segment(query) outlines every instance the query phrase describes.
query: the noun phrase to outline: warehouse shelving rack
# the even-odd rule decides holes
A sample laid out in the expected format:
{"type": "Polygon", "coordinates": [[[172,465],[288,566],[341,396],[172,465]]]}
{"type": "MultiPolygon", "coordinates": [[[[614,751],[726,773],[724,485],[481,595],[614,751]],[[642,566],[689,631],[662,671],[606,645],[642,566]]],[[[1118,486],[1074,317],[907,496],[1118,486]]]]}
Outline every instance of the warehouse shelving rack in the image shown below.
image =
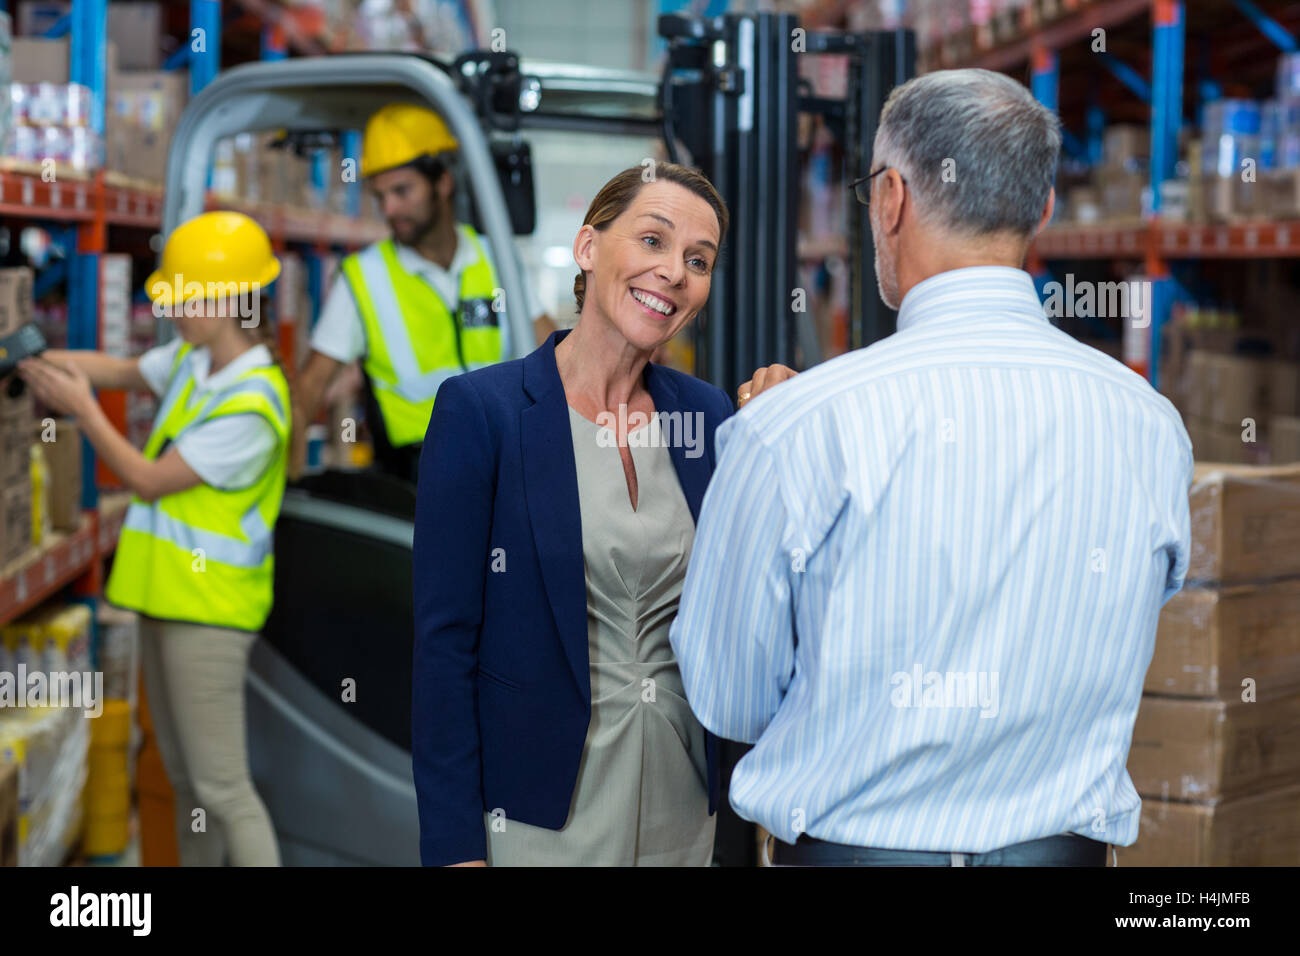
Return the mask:
{"type": "MultiPolygon", "coordinates": [[[[1036,98],[1055,109],[1059,107],[1061,50],[1086,44],[1097,28],[1121,35],[1149,28],[1151,59],[1146,75],[1115,54],[1093,55],[1095,66],[1118,79],[1134,99],[1125,109],[1128,116],[1145,112],[1151,127],[1150,175],[1153,217],[1145,222],[1087,225],[1068,224],[1047,227],[1032,245],[1027,267],[1041,285],[1049,279],[1052,260],[1141,260],[1146,276],[1152,280],[1151,339],[1147,375],[1158,386],[1160,332],[1184,286],[1179,274],[1195,261],[1232,260],[1300,257],[1300,221],[1264,221],[1207,225],[1161,221],[1160,185],[1174,177],[1179,128],[1185,117],[1184,83],[1188,70],[1185,42],[1188,15],[1221,26],[1212,56],[1200,49],[1194,62],[1196,99],[1202,103],[1222,95],[1222,87],[1208,77],[1208,62],[1217,58],[1224,74],[1271,65],[1261,52],[1293,52],[1298,48],[1293,36],[1300,14],[1290,8],[1276,20],[1249,0],[1195,4],[1173,0],[1057,0],[1058,16],[1048,21],[1040,15],[1047,3],[1031,3],[1022,8],[1018,29],[982,46],[980,34],[948,38],[924,54],[927,68],[978,67],[1026,75],[1036,98]]],[[[1065,130],[1065,149],[1079,158],[1097,160],[1106,116],[1094,100],[1086,111],[1086,131],[1065,130]]]]}
{"type": "MultiPolygon", "coordinates": [[[[109,229],[160,232],[163,221],[162,186],[104,170],[87,172],[57,164],[52,182],[43,176],[40,164],[0,159],[0,219],[47,226],[54,235],[69,237],[70,256],[38,277],[37,287],[42,293],[60,281],[66,282],[69,348],[96,349],[100,339],[99,291],[101,258],[109,249],[109,229]]],[[[114,549],[127,503],[121,492],[100,496],[100,489],[112,476],[98,467],[91,447],[83,438],[82,525],[76,532],[55,535],[11,566],[0,569],[0,624],[19,616],[71,583],[76,595],[90,597],[102,589],[103,561],[114,549]]],[[[267,230],[278,253],[292,244],[304,244],[313,305],[322,301],[322,257],[372,242],[384,236],[382,227],[335,214],[302,210],[278,204],[244,202],[209,194],[206,208],[232,208],[250,215],[267,230]]],[[[69,79],[92,90],[90,125],[102,136],[105,124],[107,79],[107,0],[72,0],[71,12],[49,32],[51,36],[70,36],[69,79]]],[[[190,26],[205,31],[200,51],[185,45],[164,64],[166,69],[189,66],[192,94],[202,89],[219,72],[223,13],[220,0],[190,0],[190,26]]],[[[306,40],[284,29],[277,15],[262,28],[261,58],[269,60],[286,57],[288,39],[306,40]]],[[[125,392],[101,389],[99,401],[118,429],[125,430],[126,412],[125,392]]],[[[350,212],[360,212],[359,187],[348,200],[350,212]]],[[[280,344],[292,347],[292,329],[280,344]]],[[[0,10],[13,6],[0,0],[0,10]]]]}

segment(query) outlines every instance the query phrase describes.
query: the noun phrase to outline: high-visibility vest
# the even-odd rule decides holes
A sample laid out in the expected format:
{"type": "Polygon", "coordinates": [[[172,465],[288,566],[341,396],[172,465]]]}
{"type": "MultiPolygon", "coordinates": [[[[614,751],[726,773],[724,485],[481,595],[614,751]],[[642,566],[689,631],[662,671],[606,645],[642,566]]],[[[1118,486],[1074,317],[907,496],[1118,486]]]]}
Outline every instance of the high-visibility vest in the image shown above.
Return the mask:
{"type": "Polygon", "coordinates": [[[363,321],[366,338],[366,353],[363,366],[370,380],[391,446],[400,447],[424,441],[437,390],[443,381],[462,372],[500,362],[504,357],[499,312],[493,309],[498,281],[477,234],[471,228],[463,227],[477,253],[477,260],[460,274],[459,299],[454,312],[426,280],[407,271],[398,261],[396,244],[388,238],[346,258],[340,263],[363,321]]]}
{"type": "Polygon", "coordinates": [[[248,369],[232,383],[207,395],[195,394],[192,347],[186,344],[179,349],[144,455],[154,461],[181,435],[205,422],[235,414],[259,414],[271,424],[279,440],[273,459],[256,480],[244,489],[222,490],[203,484],[147,502],[137,497],[129,504],[105,595],[110,602],[154,617],[252,631],[260,630],[271,610],[273,578],[273,532],[285,489],[291,411],[287,381],[276,366],[248,369]]]}

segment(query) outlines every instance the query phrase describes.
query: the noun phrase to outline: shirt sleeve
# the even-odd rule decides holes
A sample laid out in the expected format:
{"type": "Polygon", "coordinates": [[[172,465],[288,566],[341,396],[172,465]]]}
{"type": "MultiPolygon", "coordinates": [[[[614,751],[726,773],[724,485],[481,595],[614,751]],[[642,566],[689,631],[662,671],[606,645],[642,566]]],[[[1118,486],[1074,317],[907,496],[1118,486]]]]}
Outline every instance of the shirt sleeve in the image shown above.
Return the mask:
{"type": "Polygon", "coordinates": [[[1174,531],[1174,543],[1170,551],[1169,569],[1162,604],[1166,603],[1182,589],[1190,563],[1191,538],[1190,493],[1194,469],[1194,462],[1190,442],[1182,430],[1179,450],[1181,454],[1176,481],[1172,482],[1172,500],[1170,504],[1170,523],[1174,531]]]}
{"type": "Polygon", "coordinates": [[[159,397],[163,395],[167,387],[176,355],[183,343],[181,336],[174,336],[170,342],[150,349],[141,355],[138,361],[140,373],[151,390],[159,397]]]}
{"type": "Polygon", "coordinates": [[[689,701],[700,722],[717,736],[748,743],[756,742],[778,710],[793,673],[795,645],[790,574],[792,559],[781,544],[788,517],[780,486],[780,475],[772,452],[755,437],[742,419],[732,416],[717,432],[719,461],[705,495],[678,612],[669,634],[689,701]]]}
{"type": "Polygon", "coordinates": [[[278,437],[271,424],[259,414],[245,413],[224,416],[208,421],[181,435],[176,442],[178,453],[206,484],[225,491],[247,488],[258,480],[269,465],[277,449],[278,437]]]}
{"type": "Polygon", "coordinates": [[[345,277],[340,271],[325,301],[311,336],[311,349],[347,365],[365,353],[365,336],[361,317],[351,290],[345,277]]]}

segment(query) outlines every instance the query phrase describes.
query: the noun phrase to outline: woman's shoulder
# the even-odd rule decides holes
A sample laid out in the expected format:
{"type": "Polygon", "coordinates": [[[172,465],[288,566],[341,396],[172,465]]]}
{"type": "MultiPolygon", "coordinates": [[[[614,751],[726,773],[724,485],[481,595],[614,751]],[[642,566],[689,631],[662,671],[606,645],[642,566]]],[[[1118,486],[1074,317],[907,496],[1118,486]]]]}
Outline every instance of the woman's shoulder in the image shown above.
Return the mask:
{"type": "Polygon", "coordinates": [[[716,415],[720,418],[725,418],[734,412],[734,406],[726,392],[716,386],[694,376],[668,366],[654,364],[655,375],[661,376],[675,389],[680,406],[685,410],[700,411],[716,415]]]}
{"type": "Polygon", "coordinates": [[[446,380],[439,388],[435,401],[435,410],[440,402],[445,405],[467,402],[479,407],[489,419],[517,410],[525,401],[523,386],[523,359],[514,359],[461,373],[446,380]]]}

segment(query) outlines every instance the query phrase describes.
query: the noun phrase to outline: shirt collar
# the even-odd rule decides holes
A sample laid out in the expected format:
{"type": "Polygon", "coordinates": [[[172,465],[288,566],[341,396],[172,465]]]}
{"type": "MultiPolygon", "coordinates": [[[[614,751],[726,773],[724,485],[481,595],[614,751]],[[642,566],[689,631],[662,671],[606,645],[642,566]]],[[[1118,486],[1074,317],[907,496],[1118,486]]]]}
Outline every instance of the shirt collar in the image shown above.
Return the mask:
{"type": "Polygon", "coordinates": [[[938,273],[912,287],[901,302],[897,318],[897,327],[900,331],[921,323],[990,313],[1005,314],[1046,321],[1046,314],[1031,277],[1025,270],[1003,266],[973,266],[938,273]]]}
{"type": "Polygon", "coordinates": [[[395,241],[398,261],[407,271],[416,274],[425,273],[458,276],[477,259],[477,252],[463,224],[457,224],[458,241],[452,260],[448,268],[444,270],[439,264],[425,257],[413,248],[395,241]]]}
{"type": "Polygon", "coordinates": [[[239,355],[227,365],[214,375],[208,376],[211,358],[210,353],[206,346],[197,350],[194,377],[197,386],[204,390],[217,390],[230,384],[241,375],[248,370],[273,364],[273,360],[270,352],[264,344],[257,344],[239,355]]]}

